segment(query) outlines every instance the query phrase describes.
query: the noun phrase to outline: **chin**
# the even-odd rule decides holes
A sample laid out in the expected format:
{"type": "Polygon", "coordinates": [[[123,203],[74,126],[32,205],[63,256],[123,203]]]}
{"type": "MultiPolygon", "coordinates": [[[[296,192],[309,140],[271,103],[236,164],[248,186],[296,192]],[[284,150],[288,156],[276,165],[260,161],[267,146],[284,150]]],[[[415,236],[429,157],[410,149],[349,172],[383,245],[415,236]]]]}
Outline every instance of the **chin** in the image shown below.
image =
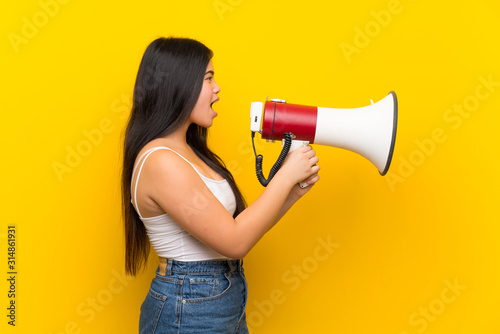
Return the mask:
{"type": "Polygon", "coordinates": [[[199,122],[193,122],[196,124],[201,127],[209,128],[210,127],[213,125],[213,119],[209,121],[199,122]]]}

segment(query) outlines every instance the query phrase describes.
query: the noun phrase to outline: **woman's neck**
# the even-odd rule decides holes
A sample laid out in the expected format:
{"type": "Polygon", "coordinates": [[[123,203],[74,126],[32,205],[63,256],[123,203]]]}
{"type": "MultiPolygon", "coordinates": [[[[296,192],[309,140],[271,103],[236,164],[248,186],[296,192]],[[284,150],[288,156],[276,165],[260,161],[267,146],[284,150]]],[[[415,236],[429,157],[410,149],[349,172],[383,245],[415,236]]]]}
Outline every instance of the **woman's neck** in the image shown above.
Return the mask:
{"type": "Polygon", "coordinates": [[[187,122],[186,123],[173,132],[163,137],[159,138],[160,139],[174,149],[179,149],[190,150],[190,148],[187,142],[186,138],[187,128],[188,130],[189,126],[191,123],[187,122]]]}

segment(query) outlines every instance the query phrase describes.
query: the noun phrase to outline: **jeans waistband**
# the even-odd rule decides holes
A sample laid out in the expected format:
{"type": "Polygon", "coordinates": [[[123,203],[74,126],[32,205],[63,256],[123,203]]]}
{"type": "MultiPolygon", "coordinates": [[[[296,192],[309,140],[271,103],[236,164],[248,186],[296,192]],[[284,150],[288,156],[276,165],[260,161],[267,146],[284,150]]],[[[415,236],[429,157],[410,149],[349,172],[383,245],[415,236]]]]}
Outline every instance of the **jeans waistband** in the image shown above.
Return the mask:
{"type": "Polygon", "coordinates": [[[159,274],[169,276],[173,273],[191,274],[200,273],[224,273],[236,271],[241,271],[243,263],[243,260],[236,259],[234,260],[218,260],[200,261],[184,262],[160,257],[159,274]]]}

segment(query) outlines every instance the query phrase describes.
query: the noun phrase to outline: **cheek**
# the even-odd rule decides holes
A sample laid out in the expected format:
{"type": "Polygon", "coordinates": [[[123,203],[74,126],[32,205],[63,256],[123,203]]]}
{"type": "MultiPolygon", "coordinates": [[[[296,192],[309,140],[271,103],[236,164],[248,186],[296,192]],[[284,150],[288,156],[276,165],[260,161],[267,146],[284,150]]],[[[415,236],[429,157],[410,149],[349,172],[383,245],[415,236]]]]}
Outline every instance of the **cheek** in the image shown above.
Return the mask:
{"type": "Polygon", "coordinates": [[[198,104],[193,110],[190,116],[190,120],[194,123],[206,127],[212,125],[210,124],[206,123],[211,121],[210,114],[209,116],[210,105],[204,104],[198,104]]]}
{"type": "Polygon", "coordinates": [[[206,109],[207,106],[210,106],[210,97],[202,91],[196,103],[192,113],[194,114],[198,113],[202,110],[206,109]]]}
{"type": "Polygon", "coordinates": [[[212,97],[213,93],[213,89],[212,85],[207,82],[205,82],[202,87],[201,92],[200,90],[200,95],[199,99],[205,99],[210,100],[212,97]]]}

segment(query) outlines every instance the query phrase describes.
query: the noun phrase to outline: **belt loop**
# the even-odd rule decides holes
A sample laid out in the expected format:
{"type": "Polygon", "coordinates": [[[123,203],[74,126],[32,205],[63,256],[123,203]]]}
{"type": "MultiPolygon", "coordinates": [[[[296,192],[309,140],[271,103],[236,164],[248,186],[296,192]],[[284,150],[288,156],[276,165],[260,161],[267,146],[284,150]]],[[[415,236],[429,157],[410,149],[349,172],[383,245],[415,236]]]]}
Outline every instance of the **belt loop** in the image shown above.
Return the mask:
{"type": "Polygon", "coordinates": [[[236,271],[234,270],[237,268],[235,268],[233,260],[227,260],[227,262],[229,266],[230,272],[236,271]]]}
{"type": "Polygon", "coordinates": [[[167,277],[168,276],[172,275],[172,270],[173,260],[167,260],[166,273],[167,277]]]}
{"type": "Polygon", "coordinates": [[[171,275],[172,261],[173,260],[168,260],[167,258],[159,257],[160,262],[159,267],[159,274],[163,276],[167,275],[169,276],[171,275]]]}
{"type": "Polygon", "coordinates": [[[167,259],[162,257],[159,257],[159,262],[160,260],[159,267],[159,273],[161,276],[165,276],[167,263],[167,259]]]}

